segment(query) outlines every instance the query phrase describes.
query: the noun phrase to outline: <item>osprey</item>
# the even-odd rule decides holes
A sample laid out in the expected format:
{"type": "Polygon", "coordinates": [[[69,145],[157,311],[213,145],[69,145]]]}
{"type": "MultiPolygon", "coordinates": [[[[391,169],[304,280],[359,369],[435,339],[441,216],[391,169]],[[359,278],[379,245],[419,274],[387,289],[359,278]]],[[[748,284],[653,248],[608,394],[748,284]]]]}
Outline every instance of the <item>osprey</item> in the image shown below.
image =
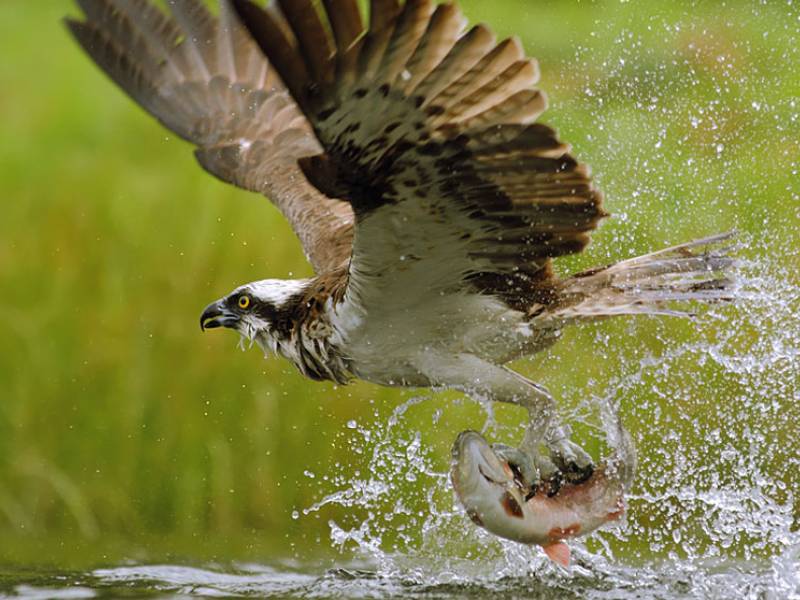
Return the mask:
{"type": "Polygon", "coordinates": [[[166,13],[149,0],[77,0],[86,18],[66,23],[84,50],[130,96],[169,129],[195,145],[199,164],[219,179],[267,196],[291,223],[317,276],[299,280],[263,280],[242,285],[207,307],[199,321],[203,329],[225,327],[292,362],[307,377],[344,383],[354,377],[387,386],[456,388],[479,399],[513,403],[528,409],[529,421],[520,448],[496,447],[531,489],[544,479],[552,491],[563,480],[580,483],[592,474],[592,460],[570,437],[547,390],[506,367],[507,363],[550,347],[566,325],[618,315],[686,315],[673,303],[732,299],[731,281],[724,275],[732,260],[714,248],[727,234],[704,239],[563,278],[554,275],[552,259],[581,251],[606,212],[586,166],[578,162],[552,129],[537,121],[546,106],[545,93],[535,88],[539,69],[514,38],[499,42],[484,24],[468,28],[458,6],[425,0],[372,0],[366,24],[355,0],[280,0],[265,9],[248,0],[222,0],[215,14],[200,0],[168,0],[166,13]]]}

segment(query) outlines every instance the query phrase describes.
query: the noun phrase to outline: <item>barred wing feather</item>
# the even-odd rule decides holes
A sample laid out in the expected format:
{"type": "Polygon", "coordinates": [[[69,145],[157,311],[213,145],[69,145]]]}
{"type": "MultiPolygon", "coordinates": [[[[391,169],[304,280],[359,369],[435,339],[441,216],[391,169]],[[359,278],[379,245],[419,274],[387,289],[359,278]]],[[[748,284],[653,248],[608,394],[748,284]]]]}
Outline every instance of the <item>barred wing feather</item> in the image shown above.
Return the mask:
{"type": "Polygon", "coordinates": [[[202,0],[169,0],[169,14],[159,9],[151,0],[76,0],[84,15],[84,20],[67,19],[67,25],[84,50],[131,97],[173,132],[197,146],[196,156],[205,169],[222,180],[267,195],[288,219],[317,273],[338,269],[349,257],[352,244],[353,211],[347,203],[324,196],[305,180],[297,160],[322,151],[307,121],[245,29],[240,24],[227,1],[221,1],[218,14],[212,14],[202,0]]]}
{"type": "Polygon", "coordinates": [[[348,296],[368,308],[390,300],[400,306],[424,302],[427,297],[468,289],[495,295],[520,308],[546,296],[552,287],[551,258],[580,251],[589,241],[588,235],[605,215],[600,194],[591,183],[587,168],[577,162],[549,127],[535,122],[547,105],[543,93],[533,87],[539,78],[536,62],[525,58],[517,39],[497,43],[490,30],[480,24],[466,31],[464,15],[452,4],[435,5],[431,0],[371,0],[369,25],[363,25],[356,0],[325,0],[321,6],[311,0],[279,0],[279,10],[265,10],[249,0],[233,0],[234,7],[312,126],[323,151],[299,162],[307,178],[324,194],[350,202],[356,217],[348,296]]]}

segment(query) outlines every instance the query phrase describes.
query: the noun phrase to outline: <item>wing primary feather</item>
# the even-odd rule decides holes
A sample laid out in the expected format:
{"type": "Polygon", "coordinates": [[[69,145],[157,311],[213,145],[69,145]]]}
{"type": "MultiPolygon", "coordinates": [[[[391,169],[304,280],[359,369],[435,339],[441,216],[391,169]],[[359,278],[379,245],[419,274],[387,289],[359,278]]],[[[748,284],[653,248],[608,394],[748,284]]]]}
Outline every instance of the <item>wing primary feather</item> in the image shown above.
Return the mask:
{"type": "Polygon", "coordinates": [[[335,38],[337,47],[340,54],[344,52],[351,47],[354,42],[363,34],[364,28],[363,22],[359,8],[355,0],[322,0],[335,38]]]}
{"type": "Polygon", "coordinates": [[[536,120],[544,111],[547,105],[546,96],[539,90],[526,89],[518,92],[505,100],[500,104],[494,106],[460,124],[462,129],[466,131],[481,128],[487,128],[493,125],[504,124],[528,124],[536,120]]]}
{"type": "MultiPolygon", "coordinates": [[[[502,127],[494,127],[471,133],[468,137],[466,148],[476,156],[480,158],[487,157],[499,157],[506,158],[523,155],[541,156],[543,150],[548,152],[552,149],[563,149],[569,146],[559,141],[554,130],[548,126],[540,123],[525,125],[510,125],[502,127]]],[[[565,157],[563,168],[574,168],[577,163],[570,157],[565,157]]]]}
{"type": "Polygon", "coordinates": [[[376,32],[382,30],[392,25],[401,9],[399,0],[371,0],[370,5],[370,32],[376,32]]]}
{"type": "MultiPolygon", "coordinates": [[[[478,90],[463,99],[444,113],[451,120],[465,121],[481,113],[485,112],[502,103],[508,98],[520,91],[531,89],[537,72],[535,65],[530,61],[517,61],[478,90]]],[[[438,106],[439,102],[433,101],[438,106]]]]}
{"type": "Polygon", "coordinates": [[[418,86],[444,58],[451,50],[466,25],[466,19],[455,4],[439,4],[429,22],[428,27],[422,39],[406,66],[409,76],[403,87],[404,92],[409,96],[415,93],[418,86]]]}
{"type": "Polygon", "coordinates": [[[284,28],[273,15],[249,0],[232,0],[233,7],[242,22],[277,72],[299,105],[304,107],[308,105],[307,96],[308,85],[311,80],[307,67],[296,50],[296,41],[288,36],[284,28]]]}
{"type": "Polygon", "coordinates": [[[494,46],[494,37],[489,29],[481,25],[476,25],[460,38],[442,61],[419,85],[415,90],[415,94],[425,98],[422,106],[428,106],[431,100],[443,90],[474,66],[494,46]]]}
{"type": "Polygon", "coordinates": [[[385,82],[392,84],[397,77],[404,69],[406,64],[418,45],[426,29],[433,10],[431,0],[408,0],[404,7],[382,60],[378,77],[379,82],[385,82]]]}
{"type": "Polygon", "coordinates": [[[375,76],[388,46],[397,23],[397,17],[400,13],[400,7],[396,0],[374,0],[371,6],[371,24],[369,32],[366,36],[359,57],[358,69],[361,81],[368,82],[375,76]]]}
{"type": "Polygon", "coordinates": [[[217,28],[217,70],[222,72],[231,82],[236,81],[240,75],[247,80],[246,72],[247,64],[238,64],[247,49],[247,45],[243,38],[239,23],[229,4],[226,0],[220,0],[219,22],[217,28]]]}
{"type": "Polygon", "coordinates": [[[336,70],[336,80],[338,85],[339,99],[345,96],[359,78],[359,65],[362,48],[364,47],[367,36],[361,36],[344,52],[337,55],[336,70]]]}
{"type": "Polygon", "coordinates": [[[107,0],[78,0],[78,4],[86,16],[89,24],[97,30],[102,32],[103,36],[113,41],[114,45],[121,50],[125,50],[128,55],[136,57],[137,66],[151,81],[155,81],[159,76],[161,65],[157,57],[158,49],[153,49],[124,12],[119,11],[107,0]]]}
{"type": "Polygon", "coordinates": [[[215,31],[216,26],[215,19],[204,5],[198,0],[168,0],[167,5],[174,18],[185,34],[181,44],[187,51],[188,55],[191,59],[198,76],[207,81],[210,77],[210,71],[214,68],[213,57],[209,51],[216,36],[215,31]]]}
{"type": "Polygon", "coordinates": [[[333,50],[329,36],[320,18],[320,14],[310,0],[279,0],[279,5],[283,14],[291,28],[297,41],[297,49],[303,57],[309,73],[315,82],[329,83],[333,77],[331,61],[333,50]]]}
{"type": "Polygon", "coordinates": [[[147,78],[137,63],[122,50],[113,41],[94,25],[72,19],[66,18],[64,22],[76,40],[92,59],[111,77],[113,81],[151,113],[155,113],[157,94],[152,83],[147,78]]]}
{"type": "Polygon", "coordinates": [[[456,116],[460,113],[450,110],[468,96],[475,93],[516,62],[525,59],[521,45],[516,38],[509,38],[497,45],[492,51],[487,54],[471,69],[439,94],[433,101],[436,105],[446,109],[449,117],[456,116]]]}
{"type": "Polygon", "coordinates": [[[135,28],[155,51],[159,58],[165,60],[171,75],[178,80],[182,80],[190,69],[183,52],[174,52],[176,46],[181,38],[181,31],[176,22],[146,0],[110,0],[115,10],[129,18],[135,28]]]}
{"type": "Polygon", "coordinates": [[[274,72],[269,69],[269,64],[259,48],[255,51],[250,53],[245,62],[244,73],[244,80],[250,82],[254,89],[267,89],[272,86],[271,83],[274,78],[274,72]]]}

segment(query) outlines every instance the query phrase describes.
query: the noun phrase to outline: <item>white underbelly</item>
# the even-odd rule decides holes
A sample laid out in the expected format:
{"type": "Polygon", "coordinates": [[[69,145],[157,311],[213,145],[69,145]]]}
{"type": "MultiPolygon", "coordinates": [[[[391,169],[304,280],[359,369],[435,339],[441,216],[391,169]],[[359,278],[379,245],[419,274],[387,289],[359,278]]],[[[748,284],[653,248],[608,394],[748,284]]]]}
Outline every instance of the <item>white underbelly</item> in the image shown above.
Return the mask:
{"type": "Polygon", "coordinates": [[[503,364],[526,353],[526,349],[535,345],[536,333],[532,332],[522,313],[510,309],[495,298],[473,294],[450,297],[420,306],[398,310],[379,315],[372,314],[356,323],[333,319],[334,328],[339,332],[337,343],[347,357],[352,371],[359,378],[386,385],[413,386],[426,386],[430,383],[417,366],[421,355],[437,352],[449,355],[469,354],[497,364],[503,364]]]}

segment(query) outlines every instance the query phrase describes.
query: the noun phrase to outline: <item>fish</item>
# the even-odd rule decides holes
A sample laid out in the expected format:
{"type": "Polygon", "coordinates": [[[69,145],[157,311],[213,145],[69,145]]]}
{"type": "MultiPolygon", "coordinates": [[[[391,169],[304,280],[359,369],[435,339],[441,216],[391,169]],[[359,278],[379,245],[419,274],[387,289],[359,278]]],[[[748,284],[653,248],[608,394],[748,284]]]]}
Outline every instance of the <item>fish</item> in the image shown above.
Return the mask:
{"type": "Polygon", "coordinates": [[[531,496],[530,489],[523,485],[508,462],[500,458],[481,434],[473,430],[464,431],[457,437],[452,450],[451,480],[457,496],[467,515],[477,525],[499,537],[524,544],[541,546],[548,557],[565,568],[570,564],[570,549],[564,540],[587,535],[607,523],[619,520],[626,510],[625,496],[633,480],[636,466],[636,454],[631,438],[618,419],[616,426],[606,432],[612,451],[598,466],[586,481],[577,484],[565,483],[552,497],[540,490],[531,496]]]}

